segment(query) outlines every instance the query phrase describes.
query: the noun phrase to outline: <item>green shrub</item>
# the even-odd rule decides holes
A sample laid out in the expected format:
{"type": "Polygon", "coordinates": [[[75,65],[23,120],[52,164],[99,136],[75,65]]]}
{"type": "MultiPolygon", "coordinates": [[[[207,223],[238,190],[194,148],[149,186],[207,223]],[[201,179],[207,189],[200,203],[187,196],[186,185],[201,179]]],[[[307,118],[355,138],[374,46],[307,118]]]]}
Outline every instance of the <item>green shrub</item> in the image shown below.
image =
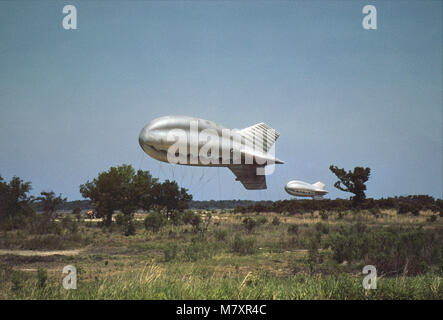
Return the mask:
{"type": "Polygon", "coordinates": [[[320,213],[321,219],[324,220],[328,220],[328,215],[326,211],[325,210],[321,210],[320,213]]]}
{"type": "Polygon", "coordinates": [[[191,224],[192,219],[194,218],[195,214],[192,210],[185,210],[182,215],[182,219],[184,224],[191,224]]]}
{"type": "Polygon", "coordinates": [[[381,212],[379,208],[377,207],[372,207],[374,208],[370,208],[369,211],[374,217],[378,218],[380,216],[381,212]]]}
{"type": "Polygon", "coordinates": [[[124,214],[120,213],[115,216],[115,221],[118,226],[123,226],[125,224],[127,220],[127,216],[124,214]]]}
{"type": "Polygon", "coordinates": [[[255,239],[251,237],[252,238],[242,238],[240,235],[236,234],[232,242],[231,247],[231,251],[242,255],[252,254],[256,252],[255,241],[255,239]]]}
{"type": "Polygon", "coordinates": [[[399,205],[398,210],[398,214],[402,214],[411,213],[415,216],[418,216],[421,208],[419,205],[411,202],[401,202],[399,205]]]}
{"type": "Polygon", "coordinates": [[[62,228],[66,230],[67,230],[72,233],[76,233],[78,230],[78,222],[72,219],[68,216],[66,216],[61,220],[62,228]]]}
{"type": "Polygon", "coordinates": [[[276,226],[280,224],[280,219],[278,217],[274,217],[272,221],[272,225],[276,226]]]}
{"type": "Polygon", "coordinates": [[[213,247],[207,243],[205,242],[201,242],[198,238],[196,239],[194,238],[192,242],[188,246],[184,247],[182,257],[184,261],[190,262],[194,262],[198,260],[203,259],[210,258],[213,254],[213,247]]]}
{"type": "Polygon", "coordinates": [[[316,223],[315,227],[316,231],[317,231],[323,234],[328,234],[329,232],[329,225],[324,223],[319,222],[317,223],[316,223]]]}
{"type": "Polygon", "coordinates": [[[43,288],[46,286],[46,282],[48,277],[47,272],[47,270],[42,268],[39,268],[37,272],[37,284],[39,288],[43,288]]]}
{"type": "Polygon", "coordinates": [[[148,214],[144,221],[144,225],[146,229],[147,230],[151,230],[154,232],[158,232],[161,228],[167,224],[167,221],[165,217],[161,214],[157,212],[153,212],[153,213],[148,214]]]}
{"type": "Polygon", "coordinates": [[[261,216],[256,219],[258,220],[256,220],[259,225],[263,225],[267,223],[268,221],[268,220],[265,216],[261,216]]]}
{"type": "Polygon", "coordinates": [[[299,228],[300,227],[296,224],[293,224],[289,226],[288,229],[288,233],[291,234],[298,234],[299,228]]]}
{"type": "Polygon", "coordinates": [[[252,232],[253,230],[257,225],[257,221],[254,219],[250,217],[245,217],[247,218],[244,218],[242,223],[248,232],[252,232]]]}
{"type": "Polygon", "coordinates": [[[119,214],[115,216],[116,224],[118,225],[125,236],[135,235],[136,231],[136,228],[135,223],[131,214],[119,214]]]}
{"type": "Polygon", "coordinates": [[[201,222],[202,224],[202,219],[200,215],[196,214],[195,213],[191,219],[190,218],[190,223],[192,226],[194,232],[198,232],[200,230],[201,222]]]}
{"type": "Polygon", "coordinates": [[[170,261],[176,259],[177,255],[178,255],[179,249],[178,245],[174,243],[170,243],[166,245],[166,246],[163,250],[164,257],[165,261],[170,261]]]}
{"type": "Polygon", "coordinates": [[[331,248],[333,253],[333,259],[340,263],[344,261],[353,262],[360,262],[375,265],[380,272],[392,275],[395,274],[409,274],[413,275],[426,272],[432,265],[441,266],[443,249],[443,239],[441,233],[437,230],[426,230],[426,232],[421,228],[406,228],[396,227],[382,228],[365,231],[361,231],[366,228],[359,224],[348,227],[341,227],[337,232],[330,234],[327,241],[331,248]]]}
{"type": "Polygon", "coordinates": [[[214,236],[218,241],[222,241],[226,240],[227,235],[227,231],[225,230],[219,229],[215,229],[213,232],[214,236]]]}
{"type": "Polygon", "coordinates": [[[171,214],[170,216],[172,224],[175,226],[178,226],[184,224],[183,217],[184,219],[184,213],[177,210],[174,210],[171,214]]]}

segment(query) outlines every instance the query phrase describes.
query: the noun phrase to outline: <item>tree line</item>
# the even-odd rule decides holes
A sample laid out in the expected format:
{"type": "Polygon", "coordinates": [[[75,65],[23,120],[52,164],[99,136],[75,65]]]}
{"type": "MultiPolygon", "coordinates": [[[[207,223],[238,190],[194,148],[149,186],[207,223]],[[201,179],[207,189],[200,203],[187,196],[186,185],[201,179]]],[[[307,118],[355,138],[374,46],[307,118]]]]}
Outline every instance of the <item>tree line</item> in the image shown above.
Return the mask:
{"type": "MultiPolygon", "coordinates": [[[[285,214],[296,214],[315,211],[337,211],[356,210],[352,200],[341,199],[305,200],[291,199],[293,200],[284,200],[274,201],[270,204],[266,204],[258,203],[247,206],[239,206],[234,209],[235,212],[243,213],[252,212],[275,212],[285,214]]],[[[368,198],[361,202],[357,210],[371,210],[394,209],[400,214],[411,213],[418,216],[420,210],[430,210],[435,213],[439,213],[443,212],[443,200],[434,198],[427,195],[410,195],[408,196],[391,197],[378,199],[368,198]]]]}
{"type": "MultiPolygon", "coordinates": [[[[99,173],[97,177],[80,186],[80,192],[82,196],[90,200],[90,203],[96,212],[97,216],[102,218],[108,227],[112,222],[112,216],[115,211],[119,211],[129,217],[138,209],[147,210],[155,210],[164,212],[167,218],[172,212],[187,209],[192,198],[185,188],[180,188],[175,181],[166,180],[162,182],[152,176],[149,171],[134,170],[131,165],[123,165],[116,167],[112,167],[107,171],[99,173]]],[[[30,196],[31,182],[26,182],[18,177],[13,177],[8,183],[0,175],[0,229],[17,229],[26,224],[33,224],[36,220],[43,221],[42,216],[48,221],[54,220],[57,211],[66,204],[67,199],[50,191],[42,191],[39,197],[30,196]],[[41,211],[44,213],[37,216],[36,211],[41,211]]],[[[73,210],[79,211],[75,207],[73,210]]]]}

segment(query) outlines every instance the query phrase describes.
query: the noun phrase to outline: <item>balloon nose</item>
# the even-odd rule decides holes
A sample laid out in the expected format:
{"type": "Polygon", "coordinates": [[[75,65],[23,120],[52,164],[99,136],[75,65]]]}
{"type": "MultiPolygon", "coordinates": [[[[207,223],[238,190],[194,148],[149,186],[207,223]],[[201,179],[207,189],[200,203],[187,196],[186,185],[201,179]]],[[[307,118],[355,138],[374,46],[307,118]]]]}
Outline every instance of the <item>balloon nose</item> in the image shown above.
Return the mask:
{"type": "Polygon", "coordinates": [[[152,145],[153,140],[150,133],[149,128],[149,127],[147,124],[141,131],[139,135],[139,143],[141,147],[148,145],[152,145]]]}

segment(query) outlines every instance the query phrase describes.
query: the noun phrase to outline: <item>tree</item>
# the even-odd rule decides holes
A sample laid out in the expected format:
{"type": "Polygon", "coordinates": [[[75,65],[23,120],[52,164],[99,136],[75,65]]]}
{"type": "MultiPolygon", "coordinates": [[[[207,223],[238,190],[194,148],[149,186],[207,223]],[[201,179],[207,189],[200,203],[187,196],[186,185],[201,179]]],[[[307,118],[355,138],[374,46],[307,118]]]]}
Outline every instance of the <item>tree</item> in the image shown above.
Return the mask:
{"type": "Polygon", "coordinates": [[[147,171],[138,170],[133,182],[134,184],[133,188],[134,196],[134,200],[138,203],[140,208],[147,211],[150,210],[154,203],[153,190],[154,186],[158,184],[158,178],[153,178],[151,174],[147,171]]]}
{"type": "Polygon", "coordinates": [[[183,188],[179,188],[177,182],[168,180],[166,180],[162,183],[155,184],[152,190],[153,194],[153,198],[152,199],[153,203],[165,208],[168,216],[175,210],[182,211],[189,207],[189,202],[192,201],[192,195],[187,193],[187,189],[183,188]]]}
{"type": "Polygon", "coordinates": [[[15,223],[23,223],[22,218],[34,214],[34,210],[30,206],[33,200],[28,194],[32,188],[30,182],[25,182],[18,177],[13,177],[9,183],[5,182],[1,176],[0,179],[0,222],[8,221],[13,228],[15,223]]]}
{"type": "Polygon", "coordinates": [[[343,168],[339,168],[331,164],[330,169],[337,177],[340,181],[335,182],[334,186],[341,191],[353,193],[355,195],[351,199],[354,207],[358,207],[362,203],[366,197],[365,193],[366,187],[365,183],[368,181],[370,174],[370,168],[355,167],[353,172],[351,171],[346,172],[343,168]]]}
{"type": "Polygon", "coordinates": [[[151,202],[151,192],[153,187],[156,183],[156,179],[153,179],[149,172],[140,170],[136,174],[131,165],[122,165],[117,167],[111,167],[108,171],[99,173],[98,177],[80,186],[80,192],[83,197],[91,199],[98,216],[103,218],[107,226],[111,225],[113,212],[119,209],[122,213],[130,215],[139,208],[149,209],[151,202]]]}
{"type": "Polygon", "coordinates": [[[67,201],[67,198],[62,198],[60,193],[59,197],[55,197],[55,193],[51,191],[52,192],[41,192],[41,197],[36,198],[43,210],[48,216],[48,218],[53,219],[56,211],[59,206],[63,204],[67,201]]]}

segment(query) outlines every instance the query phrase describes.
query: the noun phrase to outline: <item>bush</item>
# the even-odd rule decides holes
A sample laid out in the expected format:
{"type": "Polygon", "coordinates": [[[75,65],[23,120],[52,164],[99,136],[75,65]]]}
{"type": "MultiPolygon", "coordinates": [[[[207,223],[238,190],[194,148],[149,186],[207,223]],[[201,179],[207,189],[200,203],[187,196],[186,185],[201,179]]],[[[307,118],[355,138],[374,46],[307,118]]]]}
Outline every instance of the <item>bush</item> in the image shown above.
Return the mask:
{"type": "Polygon", "coordinates": [[[419,214],[420,207],[418,205],[411,202],[402,202],[399,204],[398,213],[398,214],[402,214],[411,213],[415,216],[418,216],[419,214]]]}
{"type": "Polygon", "coordinates": [[[319,222],[315,225],[316,232],[317,231],[323,234],[328,234],[329,232],[329,225],[319,222]]]}
{"type": "Polygon", "coordinates": [[[202,220],[201,216],[197,214],[193,214],[192,218],[190,219],[190,223],[192,226],[194,232],[198,232],[200,230],[200,226],[202,222],[202,220]]]}
{"type": "Polygon", "coordinates": [[[184,213],[177,210],[176,210],[172,212],[170,216],[172,224],[175,226],[178,226],[183,224],[184,223],[183,219],[184,213]]]}
{"type": "Polygon", "coordinates": [[[192,220],[195,215],[195,213],[193,211],[189,210],[185,210],[182,215],[182,219],[184,224],[190,224],[192,220]]]}
{"type": "Polygon", "coordinates": [[[321,219],[324,220],[328,220],[328,215],[326,211],[325,210],[321,210],[320,213],[321,219]]]}
{"type": "Polygon", "coordinates": [[[191,244],[185,247],[184,248],[183,253],[183,257],[182,257],[184,261],[192,262],[196,261],[200,259],[205,259],[211,257],[213,254],[213,248],[206,243],[207,242],[202,242],[197,238],[196,238],[192,240],[191,244]]]}
{"type": "Polygon", "coordinates": [[[232,242],[231,247],[232,252],[237,253],[243,255],[252,254],[256,252],[255,242],[255,238],[242,238],[240,235],[236,234],[232,242]]]}
{"type": "Polygon", "coordinates": [[[378,218],[380,216],[381,212],[379,208],[377,207],[372,207],[374,208],[370,208],[369,211],[375,218],[378,218]]]}
{"type": "Polygon", "coordinates": [[[136,231],[135,223],[134,223],[132,215],[128,214],[119,214],[115,216],[116,222],[116,223],[120,228],[125,236],[135,235],[136,231]]]}
{"type": "Polygon", "coordinates": [[[225,240],[227,236],[227,232],[226,230],[216,229],[215,229],[213,233],[214,233],[214,238],[215,236],[216,240],[220,241],[224,241],[225,240]]]}
{"type": "Polygon", "coordinates": [[[278,217],[274,217],[272,221],[272,225],[276,226],[280,224],[280,219],[278,217]]]}
{"type": "Polygon", "coordinates": [[[127,220],[126,215],[125,215],[121,213],[120,213],[115,216],[115,221],[118,226],[123,226],[127,220]]]}
{"type": "Polygon", "coordinates": [[[323,261],[322,257],[319,251],[321,235],[320,233],[315,233],[308,243],[308,254],[307,261],[309,269],[311,273],[315,270],[317,265],[322,263],[323,261]]]}
{"type": "Polygon", "coordinates": [[[177,257],[179,249],[178,245],[174,243],[169,243],[163,250],[164,257],[165,261],[169,261],[173,260],[177,257]]]}
{"type": "Polygon", "coordinates": [[[253,230],[257,225],[257,221],[250,217],[247,217],[243,219],[243,224],[246,229],[249,233],[253,231],[253,230]]]}
{"type": "Polygon", "coordinates": [[[46,286],[46,282],[48,277],[47,272],[47,270],[42,268],[39,268],[37,272],[37,285],[39,288],[43,288],[46,286]]]}
{"type": "Polygon", "coordinates": [[[299,229],[298,225],[294,224],[293,224],[289,226],[288,229],[288,233],[291,234],[298,234],[299,229]]]}
{"type": "Polygon", "coordinates": [[[78,225],[77,221],[71,219],[69,216],[65,216],[61,221],[62,227],[63,229],[67,230],[72,233],[76,233],[78,230],[78,225]]]}
{"type": "Polygon", "coordinates": [[[382,228],[368,232],[362,232],[363,227],[357,224],[349,227],[341,227],[338,232],[329,235],[328,241],[333,253],[333,259],[340,263],[344,261],[353,262],[360,262],[375,265],[380,272],[390,274],[409,274],[414,275],[425,272],[433,265],[440,265],[442,260],[443,244],[442,235],[436,230],[427,230],[426,232],[421,228],[412,228],[408,229],[399,227],[382,228]]]}
{"type": "Polygon", "coordinates": [[[161,228],[167,224],[167,221],[165,217],[161,214],[157,212],[153,212],[155,213],[151,213],[145,218],[144,223],[146,230],[151,230],[154,232],[158,232],[161,228]]]}
{"type": "Polygon", "coordinates": [[[256,220],[258,224],[263,225],[267,223],[268,221],[268,220],[265,216],[261,216],[256,219],[258,220],[256,220]]]}

